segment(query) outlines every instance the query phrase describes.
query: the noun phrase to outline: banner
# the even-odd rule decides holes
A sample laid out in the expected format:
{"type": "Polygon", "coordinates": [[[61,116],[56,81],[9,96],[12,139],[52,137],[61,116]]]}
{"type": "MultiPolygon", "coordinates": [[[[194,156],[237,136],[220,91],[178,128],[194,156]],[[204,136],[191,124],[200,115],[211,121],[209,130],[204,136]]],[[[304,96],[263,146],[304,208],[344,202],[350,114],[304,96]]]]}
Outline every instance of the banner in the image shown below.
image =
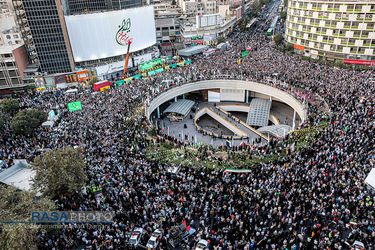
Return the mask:
{"type": "Polygon", "coordinates": [[[139,75],[134,75],[133,78],[134,80],[139,79],[141,79],[142,75],[141,77],[141,74],[137,74],[139,75]]]}
{"type": "Polygon", "coordinates": [[[241,56],[244,57],[248,55],[249,53],[249,51],[242,51],[241,56]]]}
{"type": "Polygon", "coordinates": [[[76,102],[68,103],[68,107],[70,113],[71,112],[78,110],[82,110],[81,102],[79,101],[76,102]]]}
{"type": "Polygon", "coordinates": [[[127,53],[128,44],[131,43],[130,52],[138,51],[156,44],[156,38],[154,14],[154,6],[150,5],[145,7],[133,8],[102,12],[78,14],[64,16],[75,62],[87,61],[116,56],[123,55],[127,53]]]}
{"type": "Polygon", "coordinates": [[[243,170],[239,169],[227,169],[224,171],[224,175],[226,173],[248,173],[252,171],[249,169],[241,169],[243,170]]]}
{"type": "Polygon", "coordinates": [[[125,82],[125,80],[120,80],[115,83],[117,87],[118,87],[122,86],[125,82]]]}
{"type": "Polygon", "coordinates": [[[375,61],[358,60],[349,59],[344,59],[344,63],[351,64],[359,64],[364,65],[375,66],[375,61]]]}

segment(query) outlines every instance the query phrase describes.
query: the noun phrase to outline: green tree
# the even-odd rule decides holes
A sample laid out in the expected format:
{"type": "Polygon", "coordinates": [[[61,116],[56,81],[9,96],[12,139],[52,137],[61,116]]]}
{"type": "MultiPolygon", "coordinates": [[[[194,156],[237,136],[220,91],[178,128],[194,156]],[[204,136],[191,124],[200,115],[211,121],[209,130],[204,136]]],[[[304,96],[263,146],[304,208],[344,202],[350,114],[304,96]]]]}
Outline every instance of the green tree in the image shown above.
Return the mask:
{"type": "Polygon", "coordinates": [[[249,21],[247,18],[244,18],[241,23],[241,29],[243,32],[246,28],[246,26],[249,21]]]}
{"type": "Polygon", "coordinates": [[[287,16],[287,12],[284,11],[280,13],[280,18],[285,19],[286,19],[287,16]]]}
{"type": "Polygon", "coordinates": [[[1,101],[0,102],[0,109],[5,113],[11,114],[18,110],[19,108],[19,102],[17,100],[10,98],[9,99],[5,99],[1,101]]]}
{"type": "Polygon", "coordinates": [[[30,110],[23,110],[17,113],[17,115],[12,119],[11,126],[12,131],[17,134],[21,133],[25,134],[29,134],[34,130],[32,129],[38,128],[41,124],[47,120],[48,116],[44,111],[37,109],[32,109],[30,110]]]}
{"type": "Polygon", "coordinates": [[[32,169],[36,171],[32,186],[45,195],[53,197],[61,197],[68,194],[80,193],[84,187],[86,182],[86,176],[84,170],[84,163],[82,155],[82,151],[80,148],[76,149],[69,147],[65,147],[53,151],[49,151],[38,157],[31,164],[32,169]]]}
{"type": "Polygon", "coordinates": [[[274,38],[275,44],[278,46],[283,43],[284,37],[279,33],[275,35],[274,38]]]}
{"type": "Polygon", "coordinates": [[[294,46],[291,44],[287,44],[285,48],[285,50],[289,51],[293,51],[294,50],[294,46]]]}
{"type": "Polygon", "coordinates": [[[221,35],[218,39],[217,43],[219,44],[222,43],[223,43],[227,40],[222,36],[221,35]]]}
{"type": "MultiPolygon", "coordinates": [[[[31,221],[31,211],[52,211],[56,209],[54,203],[50,200],[44,197],[36,199],[36,193],[34,192],[20,191],[11,186],[0,186],[0,209],[1,213],[0,217],[2,221],[8,221],[12,222],[21,221],[31,221]]],[[[36,234],[41,231],[39,224],[31,224],[27,223],[25,224],[0,224],[0,249],[37,249],[36,234]]]]}
{"type": "Polygon", "coordinates": [[[8,115],[4,113],[0,110],[0,128],[1,130],[4,126],[4,123],[9,119],[8,115]]]}

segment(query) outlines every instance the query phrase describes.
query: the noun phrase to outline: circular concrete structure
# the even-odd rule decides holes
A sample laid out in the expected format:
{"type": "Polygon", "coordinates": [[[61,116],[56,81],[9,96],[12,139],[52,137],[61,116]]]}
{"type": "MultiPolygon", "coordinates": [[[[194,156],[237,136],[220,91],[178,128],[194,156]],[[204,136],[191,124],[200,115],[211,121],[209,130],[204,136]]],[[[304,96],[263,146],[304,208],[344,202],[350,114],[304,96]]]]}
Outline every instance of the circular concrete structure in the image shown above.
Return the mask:
{"type": "Polygon", "coordinates": [[[151,115],[159,106],[168,101],[173,99],[178,96],[191,92],[203,90],[214,89],[228,89],[243,90],[250,91],[256,93],[261,97],[266,98],[272,97],[272,100],[278,101],[284,103],[288,105],[293,109],[294,109],[301,119],[301,124],[305,121],[307,117],[307,112],[305,106],[290,94],[284,91],[274,87],[268,85],[250,81],[232,80],[209,80],[203,81],[194,82],[171,88],[163,92],[156,97],[151,101],[146,109],[146,115],[149,120],[151,115]]]}

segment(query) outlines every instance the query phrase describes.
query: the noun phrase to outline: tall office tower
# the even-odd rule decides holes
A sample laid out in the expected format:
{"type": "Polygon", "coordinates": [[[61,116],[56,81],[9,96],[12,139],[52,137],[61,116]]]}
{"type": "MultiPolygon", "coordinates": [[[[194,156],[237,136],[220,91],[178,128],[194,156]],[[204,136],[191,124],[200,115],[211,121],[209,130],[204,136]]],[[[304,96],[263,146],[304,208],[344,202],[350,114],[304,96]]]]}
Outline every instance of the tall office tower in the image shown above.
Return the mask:
{"type": "Polygon", "coordinates": [[[132,8],[137,7],[141,7],[142,5],[142,0],[63,0],[63,5],[65,10],[66,8],[65,14],[76,14],[84,12],[100,11],[105,10],[114,10],[132,8]]]}
{"type": "Polygon", "coordinates": [[[36,65],[41,73],[53,74],[74,71],[75,66],[65,22],[64,15],[70,15],[88,12],[123,9],[142,6],[142,0],[12,0],[16,14],[17,24],[19,25],[29,57],[31,65],[36,65]]]}
{"type": "Polygon", "coordinates": [[[375,61],[375,2],[372,0],[332,0],[328,1],[320,0],[289,0],[285,35],[288,42],[293,44],[296,52],[308,56],[335,61],[348,62],[352,59],[351,63],[370,65],[367,62],[359,60],[366,60],[375,61]]]}
{"type": "Polygon", "coordinates": [[[17,23],[19,24],[29,56],[30,60],[38,65],[40,72],[50,74],[74,71],[74,63],[68,36],[66,29],[61,0],[13,0],[13,5],[16,11],[17,23]]]}

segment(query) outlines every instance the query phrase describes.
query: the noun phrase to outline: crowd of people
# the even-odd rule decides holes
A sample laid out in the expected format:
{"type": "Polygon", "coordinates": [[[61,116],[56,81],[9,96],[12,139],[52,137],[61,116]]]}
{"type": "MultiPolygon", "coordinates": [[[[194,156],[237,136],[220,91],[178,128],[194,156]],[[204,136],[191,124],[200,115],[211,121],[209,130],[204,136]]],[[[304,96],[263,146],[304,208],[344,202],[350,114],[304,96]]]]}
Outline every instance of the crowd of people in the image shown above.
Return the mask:
{"type": "MultiPolygon", "coordinates": [[[[101,228],[64,225],[55,236],[43,232],[38,238],[41,249],[131,249],[127,236],[135,227],[141,227],[150,235],[157,227],[164,232],[158,248],[166,249],[169,236],[168,229],[185,221],[198,231],[191,240],[183,243],[183,249],[193,249],[200,239],[210,240],[210,249],[345,249],[356,240],[363,242],[367,249],[375,249],[375,196],[363,181],[375,163],[374,145],[375,107],[375,86],[367,80],[373,77],[373,72],[336,68],[308,61],[290,53],[277,50],[273,43],[258,35],[235,30],[228,39],[229,49],[206,57],[196,55],[192,64],[163,72],[105,92],[94,92],[82,89],[76,94],[67,95],[60,91],[38,94],[26,94],[19,97],[20,108],[38,108],[47,112],[53,109],[58,110],[60,119],[56,127],[51,129],[41,128],[29,135],[13,135],[8,122],[0,135],[0,158],[10,165],[14,159],[26,159],[30,162],[47,149],[81,146],[85,153],[85,169],[88,179],[86,190],[83,194],[70,194],[55,202],[60,210],[100,210],[113,211],[115,223],[101,228]],[[221,170],[196,167],[183,167],[176,175],[167,171],[168,165],[145,157],[146,150],[152,141],[147,135],[150,125],[146,118],[135,111],[161,92],[175,86],[201,80],[216,79],[224,75],[228,78],[248,80],[267,83],[269,78],[275,78],[277,72],[277,82],[287,83],[286,89],[291,93],[291,88],[305,89],[310,94],[318,93],[329,106],[330,124],[312,144],[288,155],[282,160],[249,167],[252,172],[244,173],[225,173],[221,170]],[[67,103],[81,100],[83,110],[69,113],[67,103]],[[250,54],[238,61],[244,46],[252,49],[250,54]],[[93,187],[100,187],[101,194],[92,191],[93,187]],[[173,80],[172,85],[164,80],[173,80]]],[[[316,124],[321,106],[309,104],[309,117],[304,126],[316,124]]]]}

